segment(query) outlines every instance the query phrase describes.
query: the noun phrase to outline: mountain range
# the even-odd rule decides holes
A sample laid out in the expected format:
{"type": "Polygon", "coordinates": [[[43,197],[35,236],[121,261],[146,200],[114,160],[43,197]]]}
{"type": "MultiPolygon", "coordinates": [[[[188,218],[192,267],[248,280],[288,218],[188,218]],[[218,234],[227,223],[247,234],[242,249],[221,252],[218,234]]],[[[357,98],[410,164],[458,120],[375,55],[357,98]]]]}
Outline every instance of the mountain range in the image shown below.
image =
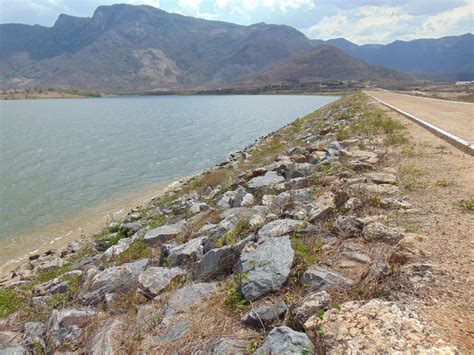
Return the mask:
{"type": "Polygon", "coordinates": [[[278,82],[298,82],[338,80],[368,81],[407,80],[413,77],[395,70],[429,74],[447,73],[462,76],[474,75],[472,60],[472,35],[406,42],[397,42],[384,46],[358,46],[343,39],[324,41],[308,39],[304,34],[289,26],[262,23],[246,26],[217,21],[211,21],[174,14],[149,6],[119,5],[99,6],[89,19],[61,14],[52,27],[11,24],[0,24],[0,89],[39,87],[55,87],[114,92],[136,92],[159,89],[212,88],[236,85],[260,85],[278,82]],[[412,56],[413,61],[399,59],[412,56]],[[379,68],[385,65],[393,69],[379,68]],[[428,56],[430,61],[422,60],[428,56]]]}

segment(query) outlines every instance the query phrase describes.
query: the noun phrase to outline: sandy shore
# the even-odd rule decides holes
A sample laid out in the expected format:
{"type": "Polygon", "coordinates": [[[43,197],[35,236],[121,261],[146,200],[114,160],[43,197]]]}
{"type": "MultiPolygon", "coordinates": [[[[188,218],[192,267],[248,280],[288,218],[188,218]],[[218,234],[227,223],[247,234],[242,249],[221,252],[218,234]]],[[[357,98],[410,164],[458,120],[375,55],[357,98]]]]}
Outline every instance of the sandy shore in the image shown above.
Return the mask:
{"type": "Polygon", "coordinates": [[[175,179],[164,181],[145,190],[113,201],[106,204],[99,205],[53,224],[46,228],[32,233],[25,234],[3,242],[0,251],[0,279],[9,273],[28,258],[31,255],[61,248],[67,245],[74,240],[90,237],[108,225],[111,221],[123,218],[132,209],[146,204],[153,199],[162,195],[186,179],[178,177],[175,179]]]}

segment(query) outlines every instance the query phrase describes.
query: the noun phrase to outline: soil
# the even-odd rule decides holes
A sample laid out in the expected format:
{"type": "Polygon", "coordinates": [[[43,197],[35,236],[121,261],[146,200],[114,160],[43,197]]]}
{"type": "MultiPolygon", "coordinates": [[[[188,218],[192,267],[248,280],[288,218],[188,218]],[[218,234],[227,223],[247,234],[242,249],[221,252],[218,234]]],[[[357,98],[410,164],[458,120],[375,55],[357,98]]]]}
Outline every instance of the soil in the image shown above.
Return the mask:
{"type": "MultiPolygon", "coordinates": [[[[405,125],[413,143],[411,149],[401,148],[388,165],[401,167],[412,166],[419,172],[415,178],[417,188],[409,192],[410,200],[422,212],[400,216],[400,223],[413,229],[415,233],[425,236],[423,244],[425,256],[420,262],[431,265],[442,271],[430,287],[421,287],[420,296],[406,301],[431,328],[431,334],[435,343],[438,339],[455,346],[462,352],[469,353],[474,349],[474,302],[473,266],[474,260],[474,212],[458,208],[457,201],[474,197],[474,158],[452,146],[406,118],[390,110],[389,115],[405,125]]],[[[377,97],[409,112],[421,117],[472,140],[474,136],[473,122],[474,116],[474,107],[438,102],[421,98],[411,98],[389,93],[377,93],[377,97]],[[442,121],[450,117],[450,121],[442,121]],[[470,131],[465,129],[470,126],[470,131]]]]}
{"type": "Polygon", "coordinates": [[[474,104],[461,103],[445,101],[399,94],[390,92],[374,91],[369,91],[370,94],[396,107],[412,114],[434,125],[458,136],[470,142],[474,142],[474,104]]]}

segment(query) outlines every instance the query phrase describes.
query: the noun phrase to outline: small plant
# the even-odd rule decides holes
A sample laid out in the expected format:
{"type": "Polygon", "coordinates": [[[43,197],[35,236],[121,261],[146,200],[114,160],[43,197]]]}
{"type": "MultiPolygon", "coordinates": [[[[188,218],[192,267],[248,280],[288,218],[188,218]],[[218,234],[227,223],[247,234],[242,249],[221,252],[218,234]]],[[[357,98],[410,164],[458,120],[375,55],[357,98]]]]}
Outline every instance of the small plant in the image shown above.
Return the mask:
{"type": "Polygon", "coordinates": [[[27,299],[23,292],[19,292],[16,290],[8,288],[0,288],[0,318],[3,318],[7,316],[24,307],[27,303],[27,299]]]}
{"type": "Polygon", "coordinates": [[[247,300],[241,295],[240,290],[241,285],[243,281],[248,281],[248,277],[244,272],[234,276],[233,280],[225,289],[224,303],[232,309],[235,310],[244,310],[247,306],[247,300]]]}
{"type": "Polygon", "coordinates": [[[464,199],[458,200],[456,203],[459,208],[469,211],[474,211],[474,197],[472,197],[468,199],[464,199]]]}
{"type": "Polygon", "coordinates": [[[65,273],[70,270],[70,264],[66,262],[63,266],[51,269],[52,270],[38,272],[37,277],[38,282],[41,283],[52,280],[53,279],[64,274],[65,273]]]}
{"type": "Polygon", "coordinates": [[[115,259],[116,264],[119,265],[137,260],[148,258],[151,256],[151,252],[149,248],[148,249],[143,240],[138,239],[138,240],[133,241],[125,251],[118,255],[115,259]]]}
{"type": "Polygon", "coordinates": [[[435,182],[436,186],[443,187],[448,187],[454,185],[454,182],[452,180],[442,179],[440,180],[438,180],[435,182]]]}
{"type": "Polygon", "coordinates": [[[172,258],[170,256],[163,258],[163,266],[169,268],[173,267],[172,266],[172,258]]]}

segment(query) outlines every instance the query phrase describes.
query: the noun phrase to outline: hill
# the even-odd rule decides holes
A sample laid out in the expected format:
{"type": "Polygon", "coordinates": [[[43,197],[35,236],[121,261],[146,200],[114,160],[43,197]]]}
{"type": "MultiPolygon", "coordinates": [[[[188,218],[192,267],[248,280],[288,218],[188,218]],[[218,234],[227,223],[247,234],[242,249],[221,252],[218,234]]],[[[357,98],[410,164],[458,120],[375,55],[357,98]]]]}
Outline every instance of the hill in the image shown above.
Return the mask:
{"type": "Polygon", "coordinates": [[[323,43],[337,47],[352,56],[365,61],[370,64],[383,66],[406,72],[425,74],[436,76],[444,75],[453,80],[474,80],[474,35],[470,33],[459,36],[451,36],[434,39],[420,39],[409,41],[398,41],[385,45],[368,44],[364,45],[358,45],[346,40],[342,38],[325,41],[318,40],[314,40],[313,44],[318,45],[323,43]]]}
{"type": "Polygon", "coordinates": [[[91,18],[82,18],[60,15],[53,28],[12,24],[0,25],[0,36],[2,47],[0,58],[0,76],[3,88],[45,86],[72,88],[88,90],[127,91],[147,90],[155,88],[180,88],[226,82],[269,67],[290,57],[295,54],[309,49],[314,45],[302,33],[288,26],[257,24],[250,26],[241,26],[229,23],[204,20],[170,13],[148,6],[114,5],[99,7],[91,18]]]}
{"type": "Polygon", "coordinates": [[[390,69],[370,65],[358,59],[353,58],[337,48],[329,45],[319,45],[313,49],[297,55],[285,62],[246,79],[246,84],[258,85],[262,85],[266,83],[279,84],[300,84],[313,82],[334,81],[354,81],[375,82],[380,83],[384,82],[407,81],[413,80],[412,76],[390,69]]]}

